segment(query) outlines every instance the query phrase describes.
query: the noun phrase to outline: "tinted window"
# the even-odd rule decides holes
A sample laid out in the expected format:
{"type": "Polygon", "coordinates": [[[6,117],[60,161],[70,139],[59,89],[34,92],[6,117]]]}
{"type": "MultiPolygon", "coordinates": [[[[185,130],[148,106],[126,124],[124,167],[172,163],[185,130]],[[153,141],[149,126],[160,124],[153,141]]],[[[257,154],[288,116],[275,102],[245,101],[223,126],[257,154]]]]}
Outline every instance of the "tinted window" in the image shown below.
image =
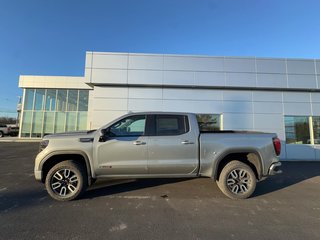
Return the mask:
{"type": "Polygon", "coordinates": [[[157,115],[155,121],[155,125],[156,135],[160,136],[173,135],[178,135],[183,134],[189,131],[189,128],[188,119],[186,116],[178,115],[157,115]]]}
{"type": "Polygon", "coordinates": [[[121,120],[116,123],[110,127],[110,131],[111,136],[115,137],[116,136],[139,136],[144,135],[146,119],[144,115],[139,115],[137,116],[131,116],[121,120]]]}

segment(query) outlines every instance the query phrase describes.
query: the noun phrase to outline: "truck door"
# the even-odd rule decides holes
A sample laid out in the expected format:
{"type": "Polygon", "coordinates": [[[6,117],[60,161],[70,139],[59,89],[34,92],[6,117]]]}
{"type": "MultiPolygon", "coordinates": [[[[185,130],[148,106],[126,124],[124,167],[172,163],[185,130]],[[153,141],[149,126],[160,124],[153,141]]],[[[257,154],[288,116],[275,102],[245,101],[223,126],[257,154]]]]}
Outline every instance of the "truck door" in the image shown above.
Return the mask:
{"type": "Polygon", "coordinates": [[[99,140],[96,149],[96,159],[98,167],[97,174],[102,175],[122,175],[147,174],[147,141],[148,137],[145,136],[146,115],[133,115],[120,120],[105,130],[105,135],[103,140],[99,140]]]}
{"type": "Polygon", "coordinates": [[[148,166],[149,174],[174,175],[178,174],[191,176],[196,174],[198,167],[198,137],[190,127],[188,117],[184,115],[153,115],[153,124],[154,128],[149,135],[148,148],[148,166]]]}

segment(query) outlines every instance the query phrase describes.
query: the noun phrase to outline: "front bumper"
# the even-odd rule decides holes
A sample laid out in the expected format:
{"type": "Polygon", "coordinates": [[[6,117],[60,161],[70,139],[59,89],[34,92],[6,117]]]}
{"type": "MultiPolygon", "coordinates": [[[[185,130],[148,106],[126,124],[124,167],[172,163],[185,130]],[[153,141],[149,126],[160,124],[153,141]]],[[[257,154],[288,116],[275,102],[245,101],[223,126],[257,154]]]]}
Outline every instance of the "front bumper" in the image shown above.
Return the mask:
{"type": "Polygon", "coordinates": [[[34,172],[35,178],[37,181],[41,181],[42,179],[42,171],[36,170],[34,172]]]}
{"type": "Polygon", "coordinates": [[[269,168],[268,175],[276,175],[282,173],[282,172],[283,171],[278,168],[282,165],[281,162],[275,162],[274,164],[273,162],[269,168]]]}

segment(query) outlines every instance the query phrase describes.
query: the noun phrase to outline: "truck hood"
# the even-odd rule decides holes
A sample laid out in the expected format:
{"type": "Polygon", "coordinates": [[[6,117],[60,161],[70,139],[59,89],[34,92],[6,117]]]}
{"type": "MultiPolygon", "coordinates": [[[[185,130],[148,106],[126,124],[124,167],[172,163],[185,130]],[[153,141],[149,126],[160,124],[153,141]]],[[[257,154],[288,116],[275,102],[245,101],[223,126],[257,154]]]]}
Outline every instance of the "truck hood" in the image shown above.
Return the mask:
{"type": "Polygon", "coordinates": [[[44,139],[48,139],[63,138],[88,138],[92,137],[93,138],[97,130],[90,130],[88,131],[82,131],[68,132],[52,134],[44,136],[43,140],[44,139]]]}

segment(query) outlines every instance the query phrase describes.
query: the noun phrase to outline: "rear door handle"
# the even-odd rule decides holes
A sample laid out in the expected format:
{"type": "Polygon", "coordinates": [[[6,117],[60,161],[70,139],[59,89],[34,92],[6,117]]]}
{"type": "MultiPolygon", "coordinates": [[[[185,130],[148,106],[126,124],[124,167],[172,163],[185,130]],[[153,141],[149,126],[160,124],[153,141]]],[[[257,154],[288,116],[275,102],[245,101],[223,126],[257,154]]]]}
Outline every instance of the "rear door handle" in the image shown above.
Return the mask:
{"type": "Polygon", "coordinates": [[[182,144],[186,144],[184,145],[190,144],[194,144],[194,142],[191,142],[187,140],[185,140],[180,143],[182,144]]]}
{"type": "Polygon", "coordinates": [[[145,142],[140,141],[136,141],[132,143],[135,145],[145,145],[147,143],[145,142]]]}

